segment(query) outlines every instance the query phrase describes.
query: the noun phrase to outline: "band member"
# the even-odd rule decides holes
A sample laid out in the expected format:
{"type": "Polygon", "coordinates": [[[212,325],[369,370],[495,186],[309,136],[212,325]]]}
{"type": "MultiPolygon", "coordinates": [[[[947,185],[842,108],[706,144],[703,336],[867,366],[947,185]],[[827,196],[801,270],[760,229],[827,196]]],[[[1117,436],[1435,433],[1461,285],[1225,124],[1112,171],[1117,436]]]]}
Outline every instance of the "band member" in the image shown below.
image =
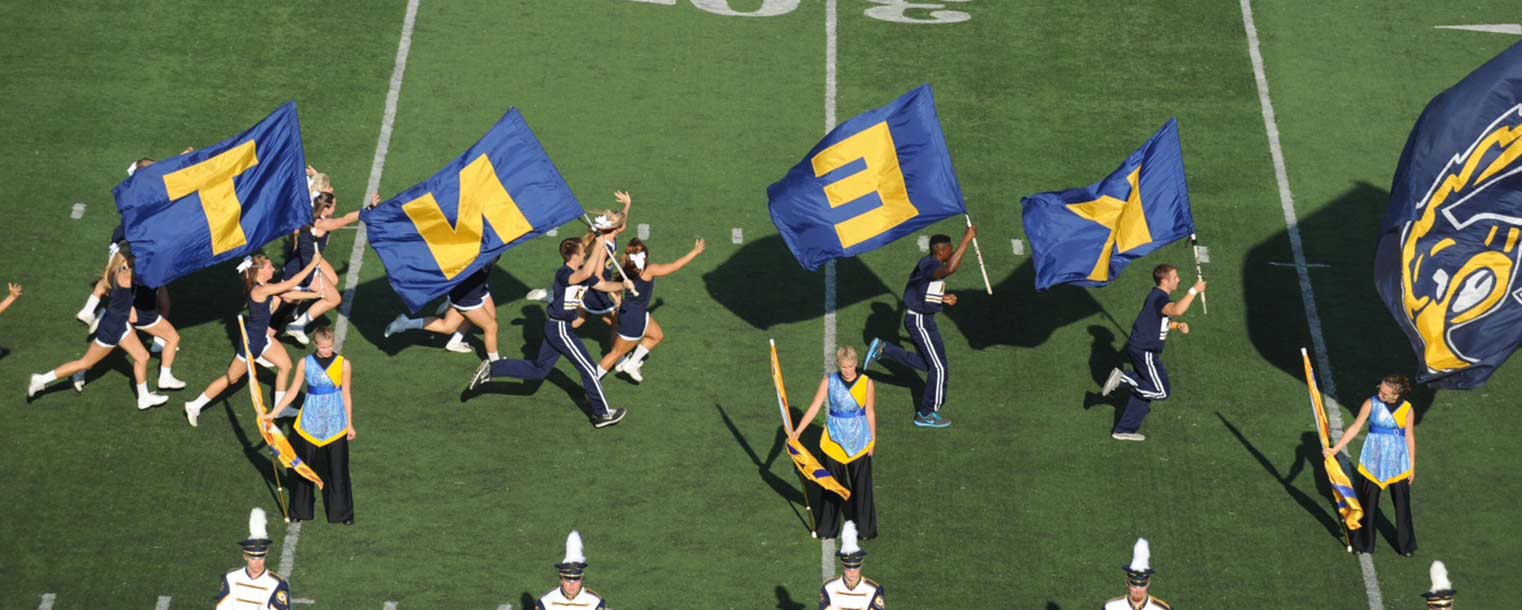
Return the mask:
{"type": "MultiPolygon", "coordinates": [[[[325,483],[322,492],[328,522],[352,525],[354,516],[348,445],[357,436],[353,425],[352,364],[335,351],[334,332],[330,326],[315,329],[312,338],[316,345],[314,353],[300,360],[296,365],[295,386],[264,418],[272,423],[293,401],[304,385],[307,393],[294,425],[295,435],[290,439],[298,457],[313,468],[325,483]]],[[[315,504],[314,484],[303,477],[293,477],[290,510],[291,522],[313,519],[315,504]]]]}
{"type": "Polygon", "coordinates": [[[1150,580],[1155,571],[1150,568],[1150,547],[1146,539],[1138,539],[1134,548],[1131,563],[1124,567],[1128,590],[1127,595],[1109,600],[1104,606],[1104,610],[1171,610],[1171,605],[1150,595],[1150,580]]]}
{"type": "Polygon", "coordinates": [[[839,534],[842,521],[849,520],[859,524],[861,537],[867,539],[876,538],[877,528],[872,479],[872,460],[876,440],[875,389],[873,381],[860,373],[856,349],[843,345],[836,350],[837,371],[822,380],[810,406],[788,440],[795,442],[824,404],[828,402],[827,421],[820,441],[823,463],[837,481],[843,482],[850,490],[850,499],[844,502],[836,493],[822,493],[819,501],[814,504],[816,533],[820,539],[834,538],[839,534]]]}
{"type": "Polygon", "coordinates": [[[1440,561],[1434,561],[1431,566],[1430,571],[1432,586],[1428,592],[1422,594],[1426,601],[1426,607],[1430,610],[1448,610],[1454,607],[1454,599],[1457,593],[1449,579],[1445,565],[1440,561]]]}
{"type": "Polygon", "coordinates": [[[841,547],[837,555],[842,567],[842,576],[825,583],[821,589],[819,610],[884,610],[885,606],[883,587],[871,579],[862,578],[861,570],[866,552],[859,547],[855,523],[848,520],[844,525],[841,537],[841,547]]]}
{"type": "Polygon", "coordinates": [[[573,609],[578,610],[605,610],[607,606],[605,600],[599,595],[582,585],[587,562],[583,552],[583,544],[579,533],[573,530],[567,538],[565,555],[561,563],[554,564],[559,573],[560,585],[542,596],[535,604],[535,610],[573,609]]]}
{"type": "Polygon", "coordinates": [[[277,574],[266,568],[266,558],[272,542],[267,532],[266,515],[262,509],[254,508],[251,512],[249,520],[249,537],[239,542],[243,552],[244,567],[229,572],[223,577],[220,591],[215,599],[217,610],[289,610],[291,602],[289,584],[277,574]]]}
{"type": "Polygon", "coordinates": [[[1388,488],[1395,506],[1395,515],[1397,551],[1408,557],[1414,555],[1417,545],[1412,518],[1410,491],[1415,475],[1416,447],[1415,416],[1412,406],[1403,399],[1410,392],[1410,384],[1403,376],[1391,375],[1384,378],[1378,387],[1378,393],[1364,402],[1355,421],[1346,430],[1336,445],[1324,450],[1325,457],[1331,457],[1342,451],[1357,434],[1366,422],[1371,426],[1360,456],[1358,470],[1361,476],[1353,482],[1364,511],[1362,526],[1350,533],[1354,552],[1373,553],[1376,541],[1375,521],[1381,492],[1388,488]]]}

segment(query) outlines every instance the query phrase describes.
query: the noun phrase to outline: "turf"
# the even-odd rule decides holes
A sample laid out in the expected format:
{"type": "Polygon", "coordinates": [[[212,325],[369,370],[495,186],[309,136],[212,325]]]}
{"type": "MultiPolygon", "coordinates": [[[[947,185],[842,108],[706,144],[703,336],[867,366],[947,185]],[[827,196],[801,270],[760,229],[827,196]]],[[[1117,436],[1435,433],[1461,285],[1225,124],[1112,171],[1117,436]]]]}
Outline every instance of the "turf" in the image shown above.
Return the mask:
{"type": "MultiPolygon", "coordinates": [[[[881,528],[866,569],[899,607],[1091,608],[1124,591],[1120,570],[1137,535],[1153,541],[1157,596],[1186,607],[1365,608],[1358,563],[1342,549],[1316,470],[1297,349],[1311,342],[1293,269],[1269,264],[1291,260],[1240,15],[1236,3],[957,3],[973,19],[955,25],[895,25],[865,16],[866,2],[843,0],[839,16],[839,121],[885,103],[922,82],[930,83],[996,290],[987,297],[970,265],[951,281],[964,301],[941,319],[952,369],[947,431],[916,430],[909,421],[920,382],[902,369],[878,369],[880,438],[874,472],[881,528]],[[1099,380],[1116,363],[1155,262],[1189,263],[1186,246],[1164,248],[1104,289],[1034,292],[1031,257],[1012,253],[1021,195],[1091,183],[1110,171],[1172,115],[1179,118],[1197,223],[1209,249],[1210,313],[1190,312],[1191,336],[1173,336],[1165,358],[1177,392],[1148,419],[1145,444],[1109,440],[1118,401],[1096,396],[1099,380]]],[[[797,267],[767,218],[765,190],[825,132],[825,3],[804,3],[784,16],[747,18],[709,13],[688,2],[422,2],[380,191],[388,197],[428,177],[516,105],[587,208],[609,207],[616,188],[635,194],[634,223],[649,223],[654,261],[673,260],[703,236],[710,247],[689,269],[658,283],[654,313],[669,337],[645,367],[645,383],[608,382],[608,395],[630,418],[607,431],[586,426],[570,366],[538,387],[499,382],[478,393],[462,392],[477,359],[441,350],[443,339],[412,333],[383,339],[384,326],[401,308],[373,251],[365,252],[345,353],[356,367],[355,527],[306,524],[291,577],[295,594],[325,608],[519,608],[551,587],[565,532],[581,529],[593,568],[587,584],[619,607],[814,608],[821,552],[806,530],[800,488],[781,450],[765,342],[776,339],[795,404],[807,400],[823,369],[825,278],[797,267]]],[[[19,500],[0,520],[0,608],[30,608],[53,591],[57,609],[202,603],[234,565],[248,507],[275,509],[244,386],[223,395],[190,430],[177,407],[228,365],[228,325],[242,304],[230,266],[210,269],[176,283],[173,320],[186,338],[175,373],[192,385],[164,409],[135,412],[124,359],[96,372],[83,396],[63,389],[24,404],[25,376],[79,355],[84,331],[73,319],[116,219],[109,193],[130,160],[213,143],[240,131],[289,98],[299,102],[308,160],[333,176],[344,211],[362,201],[405,4],[234,6],[165,2],[0,7],[15,32],[0,40],[7,116],[0,124],[3,231],[0,280],[24,282],[27,296],[0,320],[7,462],[0,487],[19,500]],[[89,204],[83,219],[68,219],[74,201],[89,204]]],[[[1502,2],[1360,8],[1297,1],[1255,7],[1308,258],[1331,266],[1311,271],[1341,405],[1357,406],[1380,375],[1413,366],[1408,348],[1371,290],[1370,263],[1375,226],[1406,131],[1428,98],[1512,42],[1508,36],[1431,29],[1436,25],[1505,21],[1502,2]]],[[[1509,568],[1522,546],[1494,533],[1509,525],[1518,477],[1504,468],[1506,402],[1519,388],[1511,365],[1480,392],[1422,392],[1417,560],[1398,557],[1383,541],[1375,559],[1388,607],[1414,606],[1430,559],[1447,561],[1467,606],[1498,607],[1522,593],[1509,568]]],[[[919,251],[910,239],[838,265],[837,326],[842,345],[900,335],[898,293],[919,251]]],[[[515,358],[536,348],[545,311],[520,295],[548,284],[558,259],[550,238],[512,250],[493,273],[503,354],[515,358]]],[[[342,231],[328,251],[342,275],[355,233],[342,231]]],[[[586,343],[600,356],[610,338],[595,323],[586,343]]]]}

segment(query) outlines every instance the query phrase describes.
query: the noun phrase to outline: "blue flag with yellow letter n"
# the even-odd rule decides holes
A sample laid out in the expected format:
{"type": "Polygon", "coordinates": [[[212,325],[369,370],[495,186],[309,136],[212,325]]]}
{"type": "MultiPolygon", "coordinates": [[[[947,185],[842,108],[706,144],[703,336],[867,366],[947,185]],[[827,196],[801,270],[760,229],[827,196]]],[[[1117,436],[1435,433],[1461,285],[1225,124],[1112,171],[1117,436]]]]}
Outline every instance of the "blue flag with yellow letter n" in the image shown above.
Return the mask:
{"type": "Polygon", "coordinates": [[[1410,341],[1418,361],[1418,380],[1442,388],[1469,389],[1481,386],[1522,343],[1522,292],[1517,284],[1522,260],[1522,46],[1519,42],[1431,100],[1412,129],[1396,171],[1375,254],[1374,279],[1378,293],[1410,341]]]}
{"type": "Polygon", "coordinates": [[[1036,274],[1036,288],[1042,292],[1054,285],[1068,283],[1088,287],[1106,286],[1132,262],[1161,247],[1195,232],[1176,118],[1169,120],[1148,142],[1126,160],[1115,172],[1096,184],[1084,188],[1033,195],[1022,199],[1024,230],[1031,243],[1036,274]]]}
{"type": "Polygon", "coordinates": [[[473,273],[492,264],[503,252],[583,215],[583,209],[516,108],[512,109],[472,147],[428,180],[361,214],[370,242],[383,262],[391,285],[413,314],[473,273]]]}
{"type": "Polygon", "coordinates": [[[314,221],[305,178],[305,162],[295,102],[288,102],[249,130],[229,140],[137,170],[132,176],[112,190],[122,216],[126,238],[136,259],[136,275],[144,285],[159,287],[190,273],[230,259],[257,252],[264,245],[314,221]]]}
{"type": "Polygon", "coordinates": [[[851,119],[834,129],[779,181],[768,188],[770,214],[782,238],[803,267],[816,272],[827,260],[864,254],[950,216],[967,212],[936,111],[932,91],[928,84],[915,89],[889,105],[851,119]]]}

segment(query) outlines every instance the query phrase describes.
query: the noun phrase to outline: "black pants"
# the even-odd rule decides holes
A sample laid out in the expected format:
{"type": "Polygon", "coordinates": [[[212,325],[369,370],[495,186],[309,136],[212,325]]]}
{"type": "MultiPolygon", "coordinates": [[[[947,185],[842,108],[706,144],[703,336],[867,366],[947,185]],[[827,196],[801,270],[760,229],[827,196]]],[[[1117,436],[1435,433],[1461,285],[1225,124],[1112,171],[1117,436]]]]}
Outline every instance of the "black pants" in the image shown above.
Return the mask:
{"type": "MultiPolygon", "coordinates": [[[[1358,552],[1373,553],[1377,537],[1375,519],[1382,490],[1377,484],[1363,476],[1355,476],[1355,489],[1364,512],[1360,529],[1351,532],[1352,547],[1358,552]]],[[[1394,502],[1395,508],[1395,523],[1397,527],[1396,546],[1397,552],[1404,554],[1413,554],[1418,548],[1414,531],[1410,506],[1410,484],[1408,480],[1390,484],[1387,488],[1394,502]]]]}
{"type": "MultiPolygon", "coordinates": [[[[315,446],[299,434],[292,434],[290,440],[299,458],[313,469],[324,482],[322,496],[328,523],[339,523],[352,521],[354,517],[352,490],[350,477],[348,439],[342,438],[321,447],[315,446]]],[[[315,485],[306,479],[292,473],[290,504],[290,515],[293,520],[313,520],[315,506],[315,485]]]]}
{"type": "Polygon", "coordinates": [[[820,496],[813,503],[816,532],[821,539],[838,538],[845,521],[855,521],[860,539],[876,538],[877,532],[875,505],[872,488],[872,456],[863,456],[847,464],[841,464],[827,455],[821,455],[822,463],[841,484],[851,491],[850,501],[842,500],[840,496],[815,485],[808,486],[820,496]]]}

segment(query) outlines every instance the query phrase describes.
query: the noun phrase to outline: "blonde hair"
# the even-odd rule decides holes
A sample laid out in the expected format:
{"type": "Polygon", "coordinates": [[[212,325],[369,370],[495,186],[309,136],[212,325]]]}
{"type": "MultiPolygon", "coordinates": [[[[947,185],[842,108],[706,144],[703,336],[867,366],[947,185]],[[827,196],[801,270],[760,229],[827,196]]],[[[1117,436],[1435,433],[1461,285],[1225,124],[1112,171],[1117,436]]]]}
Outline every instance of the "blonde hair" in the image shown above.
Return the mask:
{"type": "Polygon", "coordinates": [[[847,361],[859,364],[859,359],[857,350],[853,346],[846,345],[838,347],[835,354],[837,366],[847,361]]]}
{"type": "Polygon", "coordinates": [[[323,326],[315,330],[312,335],[313,341],[334,341],[335,338],[335,334],[331,326],[323,326]]]}
{"type": "Polygon", "coordinates": [[[332,188],[330,176],[324,173],[317,173],[313,176],[313,180],[310,189],[310,194],[315,197],[317,194],[330,191],[332,188]]]}

